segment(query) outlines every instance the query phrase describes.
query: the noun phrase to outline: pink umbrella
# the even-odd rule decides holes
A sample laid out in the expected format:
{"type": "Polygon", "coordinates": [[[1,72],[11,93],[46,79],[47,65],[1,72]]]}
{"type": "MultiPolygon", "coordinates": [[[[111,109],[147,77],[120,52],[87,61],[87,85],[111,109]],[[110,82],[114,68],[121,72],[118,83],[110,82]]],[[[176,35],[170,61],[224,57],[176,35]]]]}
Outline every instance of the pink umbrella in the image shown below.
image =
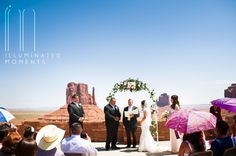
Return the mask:
{"type": "Polygon", "coordinates": [[[216,125],[216,117],[210,113],[191,109],[182,109],[171,114],[167,119],[166,126],[177,131],[188,134],[195,132],[206,130],[215,129],[216,125]]]}

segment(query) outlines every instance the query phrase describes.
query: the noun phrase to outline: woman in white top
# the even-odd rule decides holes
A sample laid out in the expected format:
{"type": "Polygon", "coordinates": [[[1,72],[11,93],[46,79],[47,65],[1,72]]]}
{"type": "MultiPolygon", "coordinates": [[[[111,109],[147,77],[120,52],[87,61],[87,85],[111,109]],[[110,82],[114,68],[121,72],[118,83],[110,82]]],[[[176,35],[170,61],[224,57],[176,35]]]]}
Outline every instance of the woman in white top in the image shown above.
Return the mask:
{"type": "MultiPolygon", "coordinates": [[[[180,145],[181,139],[176,137],[179,137],[177,136],[178,132],[172,129],[170,129],[170,140],[171,152],[174,153],[178,153],[180,145]]],[[[172,103],[170,107],[170,113],[172,113],[179,110],[180,109],[180,105],[178,100],[178,96],[176,95],[172,95],[171,98],[171,103],[172,103]]]]}
{"type": "Polygon", "coordinates": [[[178,156],[188,156],[193,153],[198,152],[202,152],[206,150],[206,148],[203,132],[194,132],[196,133],[186,134],[183,136],[183,142],[182,142],[180,147],[178,156]]]}

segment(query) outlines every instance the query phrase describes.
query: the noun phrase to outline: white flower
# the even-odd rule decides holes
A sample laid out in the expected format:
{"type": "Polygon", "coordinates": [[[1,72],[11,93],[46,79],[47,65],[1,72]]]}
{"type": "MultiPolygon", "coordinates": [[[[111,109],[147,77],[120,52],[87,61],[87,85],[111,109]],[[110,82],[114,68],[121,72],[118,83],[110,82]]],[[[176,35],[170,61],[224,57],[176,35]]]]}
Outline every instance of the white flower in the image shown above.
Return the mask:
{"type": "Polygon", "coordinates": [[[134,82],[128,82],[128,84],[127,88],[130,89],[135,89],[136,83],[134,82]]]}
{"type": "Polygon", "coordinates": [[[170,114],[171,113],[167,110],[163,112],[161,116],[163,117],[161,118],[166,120],[170,114]]]}

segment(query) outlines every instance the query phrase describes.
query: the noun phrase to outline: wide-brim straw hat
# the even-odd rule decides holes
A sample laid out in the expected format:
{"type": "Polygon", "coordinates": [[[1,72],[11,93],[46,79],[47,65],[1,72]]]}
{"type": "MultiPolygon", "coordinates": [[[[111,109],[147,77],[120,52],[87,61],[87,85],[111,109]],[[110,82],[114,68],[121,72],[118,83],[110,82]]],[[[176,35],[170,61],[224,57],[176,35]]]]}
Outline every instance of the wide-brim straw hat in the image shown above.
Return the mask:
{"type": "Polygon", "coordinates": [[[36,141],[37,145],[40,149],[45,150],[47,151],[52,149],[56,147],[60,142],[63,138],[65,133],[65,130],[61,129],[54,125],[47,125],[40,129],[38,133],[37,132],[36,141]]]}

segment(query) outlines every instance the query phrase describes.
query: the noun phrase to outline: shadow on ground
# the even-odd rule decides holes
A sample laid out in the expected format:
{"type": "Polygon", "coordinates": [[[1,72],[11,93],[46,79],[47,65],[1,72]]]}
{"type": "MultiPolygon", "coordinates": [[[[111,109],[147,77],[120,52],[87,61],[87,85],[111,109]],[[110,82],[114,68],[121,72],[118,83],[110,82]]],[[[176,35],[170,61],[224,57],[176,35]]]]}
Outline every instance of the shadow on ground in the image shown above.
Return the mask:
{"type": "Polygon", "coordinates": [[[138,152],[138,148],[124,148],[124,149],[119,152],[123,152],[128,153],[134,152],[138,152]]]}
{"type": "Polygon", "coordinates": [[[165,152],[153,153],[146,153],[147,156],[166,156],[170,155],[173,156],[173,154],[169,151],[163,151],[165,152]]]}

